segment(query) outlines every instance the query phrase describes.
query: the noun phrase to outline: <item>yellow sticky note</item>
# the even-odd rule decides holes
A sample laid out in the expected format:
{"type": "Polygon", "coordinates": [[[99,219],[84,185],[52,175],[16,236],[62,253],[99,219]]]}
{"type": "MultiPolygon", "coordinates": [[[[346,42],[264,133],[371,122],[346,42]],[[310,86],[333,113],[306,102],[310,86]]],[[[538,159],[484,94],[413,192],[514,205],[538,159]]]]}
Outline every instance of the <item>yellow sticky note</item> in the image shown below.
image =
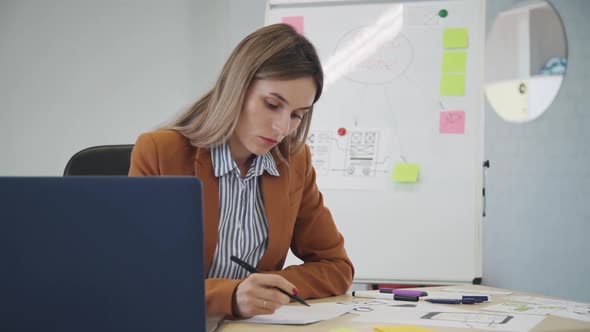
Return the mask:
{"type": "Polygon", "coordinates": [[[395,182],[417,182],[419,171],[419,164],[396,163],[393,172],[391,180],[395,182]]]}
{"type": "Polygon", "coordinates": [[[329,330],[329,332],[358,332],[358,330],[356,330],[348,328],[337,328],[335,329],[329,330]]]}
{"type": "Polygon", "coordinates": [[[468,32],[467,28],[445,28],[443,34],[443,48],[468,48],[468,32]]]}
{"type": "Polygon", "coordinates": [[[434,330],[420,327],[416,326],[376,326],[378,327],[374,327],[374,331],[381,332],[437,332],[434,330]]]}
{"type": "Polygon", "coordinates": [[[461,96],[465,95],[465,74],[445,74],[443,73],[441,78],[440,89],[440,96],[461,96]]]}
{"type": "Polygon", "coordinates": [[[443,51],[442,73],[466,73],[466,66],[467,52],[463,51],[443,51]]]}

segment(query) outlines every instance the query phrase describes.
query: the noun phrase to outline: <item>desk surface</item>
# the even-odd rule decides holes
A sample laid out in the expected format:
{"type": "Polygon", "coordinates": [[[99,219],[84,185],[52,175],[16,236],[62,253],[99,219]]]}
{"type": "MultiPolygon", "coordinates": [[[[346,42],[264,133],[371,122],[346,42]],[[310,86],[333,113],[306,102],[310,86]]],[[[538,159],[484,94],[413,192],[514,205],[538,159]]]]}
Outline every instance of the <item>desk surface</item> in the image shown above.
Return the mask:
{"type": "MultiPolygon", "coordinates": [[[[351,314],[347,314],[335,319],[308,325],[300,326],[276,325],[262,324],[242,323],[233,321],[225,322],[215,332],[228,332],[239,331],[243,332],[256,331],[285,331],[328,332],[334,329],[341,328],[348,328],[354,331],[363,332],[374,332],[373,327],[381,325],[395,325],[393,324],[365,323],[350,321],[355,316],[351,314]]],[[[531,331],[590,331],[590,322],[586,322],[549,315],[531,331]]],[[[470,305],[467,309],[462,305],[461,309],[478,310],[482,307],[505,302],[503,295],[492,295],[492,301],[486,303],[470,305]]],[[[347,301],[358,299],[348,295],[344,295],[325,299],[313,300],[309,300],[309,304],[326,302],[347,301]]],[[[438,326],[425,326],[423,327],[442,332],[449,331],[484,331],[486,330],[475,329],[453,328],[438,326]]],[[[467,286],[463,288],[471,288],[481,290],[503,290],[495,288],[482,286],[467,286]]],[[[420,288],[420,290],[439,290],[448,286],[434,287],[420,288]]],[[[506,296],[523,295],[535,295],[535,294],[516,292],[506,296]]],[[[549,298],[548,296],[536,295],[542,297],[549,298]]]]}

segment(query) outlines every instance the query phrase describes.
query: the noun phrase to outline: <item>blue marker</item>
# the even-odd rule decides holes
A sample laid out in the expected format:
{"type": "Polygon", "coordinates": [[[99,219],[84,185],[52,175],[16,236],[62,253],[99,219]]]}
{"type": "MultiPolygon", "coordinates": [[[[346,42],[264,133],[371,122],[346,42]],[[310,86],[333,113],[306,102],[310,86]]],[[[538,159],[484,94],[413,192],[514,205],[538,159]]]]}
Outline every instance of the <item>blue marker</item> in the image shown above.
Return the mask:
{"type": "Polygon", "coordinates": [[[427,301],[431,303],[446,304],[475,304],[475,300],[469,299],[461,299],[463,300],[455,299],[428,299],[424,300],[427,301]]]}
{"type": "Polygon", "coordinates": [[[462,298],[465,299],[472,299],[479,303],[490,300],[489,299],[488,296],[478,295],[463,295],[462,298]]]}

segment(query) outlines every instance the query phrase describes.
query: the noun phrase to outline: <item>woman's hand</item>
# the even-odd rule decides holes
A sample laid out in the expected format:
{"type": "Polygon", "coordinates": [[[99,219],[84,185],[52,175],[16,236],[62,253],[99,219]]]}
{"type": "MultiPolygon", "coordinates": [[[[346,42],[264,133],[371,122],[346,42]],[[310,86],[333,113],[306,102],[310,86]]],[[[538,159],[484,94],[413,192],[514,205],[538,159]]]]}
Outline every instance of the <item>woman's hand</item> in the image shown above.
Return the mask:
{"type": "Polygon", "coordinates": [[[278,287],[286,291],[295,294],[299,293],[296,287],[284,278],[278,275],[254,273],[249,276],[240,283],[237,288],[234,295],[234,315],[241,317],[251,317],[264,314],[271,314],[280,307],[290,302],[290,298],[275,288],[278,287]]]}

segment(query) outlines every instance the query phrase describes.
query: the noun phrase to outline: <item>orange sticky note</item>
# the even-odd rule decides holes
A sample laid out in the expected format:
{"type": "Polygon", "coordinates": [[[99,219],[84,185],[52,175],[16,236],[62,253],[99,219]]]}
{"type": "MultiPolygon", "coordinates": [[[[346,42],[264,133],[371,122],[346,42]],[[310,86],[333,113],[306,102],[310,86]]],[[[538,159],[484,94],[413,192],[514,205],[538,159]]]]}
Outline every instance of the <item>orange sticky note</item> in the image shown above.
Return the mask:
{"type": "Polygon", "coordinates": [[[289,25],[295,29],[299,34],[303,34],[304,32],[304,17],[302,16],[285,16],[287,17],[282,17],[282,23],[289,25]]]}
{"type": "Polygon", "coordinates": [[[465,111],[445,111],[440,113],[440,134],[464,134],[465,124],[465,111]]]}

